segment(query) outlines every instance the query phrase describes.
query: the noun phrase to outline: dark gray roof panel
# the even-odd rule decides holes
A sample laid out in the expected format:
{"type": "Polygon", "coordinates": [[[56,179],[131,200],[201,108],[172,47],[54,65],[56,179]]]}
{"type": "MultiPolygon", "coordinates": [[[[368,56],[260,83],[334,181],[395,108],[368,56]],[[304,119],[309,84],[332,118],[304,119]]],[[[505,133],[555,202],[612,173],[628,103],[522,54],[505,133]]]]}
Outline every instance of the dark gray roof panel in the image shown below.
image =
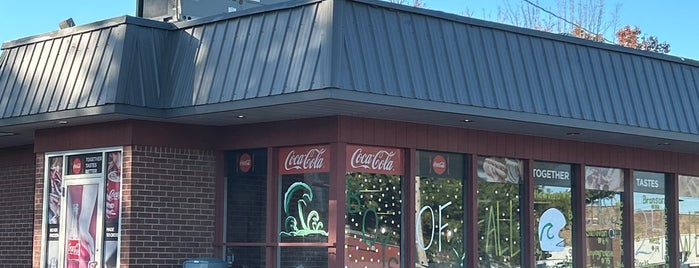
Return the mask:
{"type": "Polygon", "coordinates": [[[445,16],[440,12],[425,11],[421,13],[387,4],[364,0],[348,1],[344,19],[343,62],[335,66],[339,72],[338,87],[376,94],[395,96],[440,102],[558,117],[685,133],[699,134],[697,119],[697,97],[699,66],[676,63],[622,48],[600,49],[600,44],[583,40],[572,42],[561,42],[568,37],[515,29],[499,25],[481,26],[457,17],[445,16]]]}
{"type": "Polygon", "coordinates": [[[0,92],[0,117],[5,118],[101,105],[105,103],[114,102],[113,96],[109,96],[117,86],[116,80],[118,73],[111,65],[120,61],[114,51],[121,49],[126,26],[122,25],[98,29],[24,45],[6,48],[3,52],[4,62],[0,71],[0,80],[4,83],[0,92]]]}
{"type": "Polygon", "coordinates": [[[311,3],[273,12],[253,14],[186,28],[174,33],[174,55],[170,72],[173,95],[168,107],[178,107],[217,103],[245,99],[256,98],[320,88],[329,86],[329,66],[321,66],[324,49],[323,39],[327,34],[322,30],[325,26],[321,23],[330,12],[322,12],[329,7],[316,2],[311,3]]]}

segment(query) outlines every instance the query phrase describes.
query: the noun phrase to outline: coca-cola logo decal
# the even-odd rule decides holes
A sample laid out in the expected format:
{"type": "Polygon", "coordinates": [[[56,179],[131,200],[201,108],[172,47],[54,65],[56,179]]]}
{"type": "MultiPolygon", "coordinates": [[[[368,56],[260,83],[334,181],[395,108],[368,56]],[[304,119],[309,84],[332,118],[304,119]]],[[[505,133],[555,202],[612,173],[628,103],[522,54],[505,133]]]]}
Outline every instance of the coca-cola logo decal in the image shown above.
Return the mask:
{"type": "Polygon", "coordinates": [[[436,155],[432,160],[432,168],[434,172],[438,175],[443,175],[447,169],[447,162],[445,158],[441,155],[436,155]]]}
{"type": "Polygon", "coordinates": [[[326,146],[309,146],[307,147],[302,147],[284,148],[280,149],[279,158],[280,166],[279,170],[280,174],[308,173],[315,172],[329,172],[329,148],[326,146]]]}
{"type": "Polygon", "coordinates": [[[82,162],[80,158],[74,158],[72,162],[72,173],[75,174],[81,174],[82,172],[82,162]]]}
{"type": "Polygon", "coordinates": [[[240,155],[239,162],[238,161],[239,170],[244,173],[245,173],[249,172],[252,167],[252,159],[249,153],[242,153],[244,154],[240,155]]]}
{"type": "Polygon", "coordinates": [[[348,161],[347,166],[348,171],[359,172],[365,172],[396,175],[402,175],[403,171],[402,151],[400,149],[347,145],[347,157],[348,161]]]}

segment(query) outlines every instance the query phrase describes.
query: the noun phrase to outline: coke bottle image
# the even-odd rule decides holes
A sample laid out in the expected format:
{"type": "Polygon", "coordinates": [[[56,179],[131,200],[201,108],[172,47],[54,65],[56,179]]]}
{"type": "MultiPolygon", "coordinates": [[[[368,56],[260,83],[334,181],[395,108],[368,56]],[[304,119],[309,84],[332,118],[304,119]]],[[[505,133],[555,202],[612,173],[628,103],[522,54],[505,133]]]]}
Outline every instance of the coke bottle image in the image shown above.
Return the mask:
{"type": "Polygon", "coordinates": [[[69,230],[68,231],[67,254],[67,268],[79,268],[81,247],[80,236],[78,228],[79,212],[79,204],[75,203],[76,204],[72,204],[72,216],[69,230]]]}

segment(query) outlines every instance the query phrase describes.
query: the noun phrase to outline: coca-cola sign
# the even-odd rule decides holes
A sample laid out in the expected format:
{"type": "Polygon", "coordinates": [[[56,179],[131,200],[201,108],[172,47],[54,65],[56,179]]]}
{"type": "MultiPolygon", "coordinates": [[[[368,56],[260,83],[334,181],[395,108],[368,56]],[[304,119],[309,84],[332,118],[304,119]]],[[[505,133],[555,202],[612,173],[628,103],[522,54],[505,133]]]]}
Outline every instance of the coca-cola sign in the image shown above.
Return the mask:
{"type": "Polygon", "coordinates": [[[349,145],[347,147],[347,170],[351,172],[363,172],[396,175],[403,175],[403,167],[402,152],[400,149],[363,146],[349,145]]]}
{"type": "Polygon", "coordinates": [[[432,168],[437,175],[443,175],[447,169],[447,162],[445,158],[441,155],[436,155],[432,160],[432,168]]]}
{"type": "Polygon", "coordinates": [[[308,173],[323,172],[329,172],[329,159],[330,151],[328,146],[308,146],[306,147],[301,147],[281,148],[279,154],[279,164],[280,162],[279,173],[282,174],[308,173]]]}
{"type": "Polygon", "coordinates": [[[239,169],[242,173],[246,173],[249,172],[252,167],[252,159],[249,153],[244,153],[242,155],[241,153],[238,163],[239,169]]]}

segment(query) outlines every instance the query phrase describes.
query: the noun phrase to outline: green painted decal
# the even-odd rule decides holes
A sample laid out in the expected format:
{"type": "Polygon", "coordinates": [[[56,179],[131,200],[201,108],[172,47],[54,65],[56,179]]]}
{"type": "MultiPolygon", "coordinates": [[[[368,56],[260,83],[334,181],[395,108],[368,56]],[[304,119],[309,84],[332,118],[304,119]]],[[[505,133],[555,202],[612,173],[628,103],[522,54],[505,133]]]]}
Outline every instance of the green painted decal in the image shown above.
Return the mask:
{"type": "Polygon", "coordinates": [[[311,202],[313,199],[313,193],[311,187],[305,183],[301,182],[295,182],[286,190],[284,201],[284,211],[287,216],[284,222],[285,231],[280,232],[280,235],[290,237],[303,237],[313,235],[328,236],[327,231],[323,230],[324,226],[323,222],[320,221],[320,215],[316,210],[312,210],[305,216],[303,208],[308,205],[306,201],[311,202]],[[291,204],[293,196],[298,191],[304,191],[301,199],[297,200],[297,218],[290,214],[289,207],[291,204]],[[301,224],[300,228],[297,224],[301,224]]]}

